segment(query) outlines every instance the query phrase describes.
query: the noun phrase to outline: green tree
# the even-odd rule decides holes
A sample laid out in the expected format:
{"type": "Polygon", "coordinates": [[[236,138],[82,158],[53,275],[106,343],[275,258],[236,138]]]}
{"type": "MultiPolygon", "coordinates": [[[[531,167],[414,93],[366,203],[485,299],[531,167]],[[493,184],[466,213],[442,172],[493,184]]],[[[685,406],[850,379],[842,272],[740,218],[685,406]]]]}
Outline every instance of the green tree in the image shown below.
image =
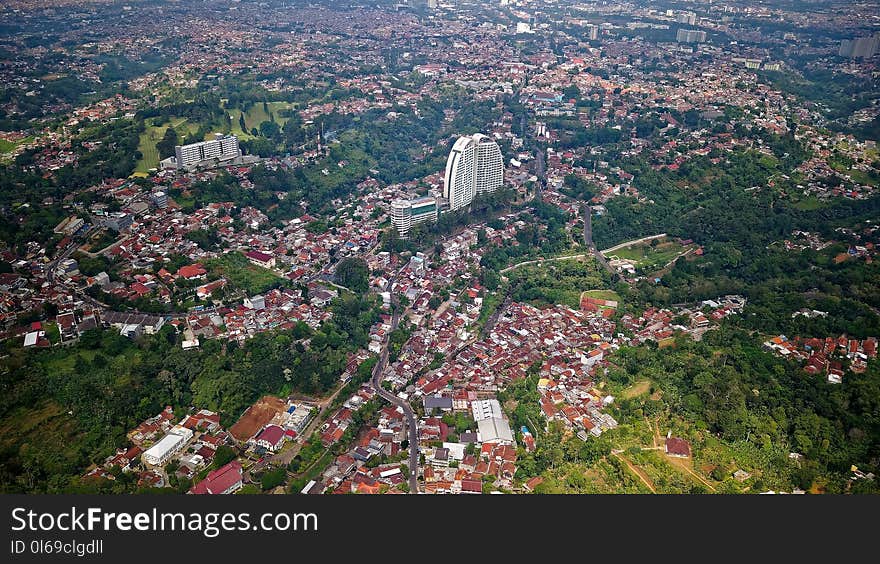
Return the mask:
{"type": "Polygon", "coordinates": [[[282,467],[277,468],[266,471],[261,478],[261,488],[263,491],[267,491],[283,484],[286,480],[287,476],[286,469],[282,467]]]}
{"type": "Polygon", "coordinates": [[[365,293],[369,287],[369,269],[365,260],[358,257],[348,257],[339,262],[335,271],[335,282],[360,294],[365,293]]]}

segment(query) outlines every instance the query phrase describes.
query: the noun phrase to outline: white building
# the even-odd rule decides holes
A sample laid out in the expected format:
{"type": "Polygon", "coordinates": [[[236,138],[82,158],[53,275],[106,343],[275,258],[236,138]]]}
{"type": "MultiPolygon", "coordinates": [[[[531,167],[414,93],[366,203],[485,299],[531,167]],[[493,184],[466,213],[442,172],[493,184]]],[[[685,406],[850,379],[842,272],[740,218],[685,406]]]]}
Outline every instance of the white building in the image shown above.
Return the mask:
{"type": "Polygon", "coordinates": [[[679,23],[683,23],[689,25],[696,25],[696,14],[693,12],[686,11],[688,12],[681,12],[677,15],[676,20],[679,23]]]}
{"type": "Polygon", "coordinates": [[[438,207],[436,198],[430,197],[422,197],[411,200],[397,199],[391,202],[391,216],[392,224],[402,238],[406,238],[410,230],[413,225],[427,221],[436,221],[438,217],[438,207]]]}
{"type": "Polygon", "coordinates": [[[470,204],[476,196],[491,193],[503,184],[504,165],[500,149],[496,142],[489,137],[482,134],[475,134],[471,136],[463,136],[456,140],[448,158],[445,171],[443,196],[449,200],[450,210],[455,210],[470,204]]]}
{"type": "Polygon", "coordinates": [[[188,442],[193,437],[193,432],[189,429],[180,426],[176,426],[171,429],[167,435],[149,449],[143,453],[143,459],[145,463],[156,466],[162,466],[176,453],[180,451],[188,442]]]}
{"type": "Polygon", "coordinates": [[[167,208],[168,204],[168,195],[163,191],[157,191],[152,194],[152,199],[157,208],[162,209],[167,208]]]}
{"type": "Polygon", "coordinates": [[[840,43],[839,56],[853,58],[869,58],[880,52],[880,33],[876,33],[871,36],[844,40],[840,43]]]}
{"type": "Polygon", "coordinates": [[[598,37],[598,33],[599,29],[597,25],[593,24],[589,24],[585,26],[587,40],[596,40],[598,37]]]}
{"type": "Polygon", "coordinates": [[[485,400],[471,401],[471,407],[473,418],[475,422],[494,417],[499,418],[503,418],[502,410],[499,402],[495,399],[489,399],[485,400]]]}
{"type": "Polygon", "coordinates": [[[496,417],[491,417],[477,421],[478,431],[478,439],[482,444],[486,442],[500,444],[513,444],[513,434],[508,423],[505,419],[496,417]]]}
{"type": "Polygon", "coordinates": [[[706,41],[706,32],[701,30],[690,30],[681,28],[677,30],[676,40],[677,42],[692,43],[701,43],[706,41]]]}
{"type": "Polygon", "coordinates": [[[503,184],[504,165],[500,149],[497,143],[489,137],[481,134],[472,136],[476,144],[476,189],[475,196],[479,196],[493,192],[503,184]]]}
{"type": "Polygon", "coordinates": [[[226,135],[216,134],[215,139],[187,145],[180,145],[175,147],[176,166],[181,169],[191,169],[202,165],[213,164],[215,160],[219,162],[235,159],[241,156],[238,140],[234,135],[226,135]]]}

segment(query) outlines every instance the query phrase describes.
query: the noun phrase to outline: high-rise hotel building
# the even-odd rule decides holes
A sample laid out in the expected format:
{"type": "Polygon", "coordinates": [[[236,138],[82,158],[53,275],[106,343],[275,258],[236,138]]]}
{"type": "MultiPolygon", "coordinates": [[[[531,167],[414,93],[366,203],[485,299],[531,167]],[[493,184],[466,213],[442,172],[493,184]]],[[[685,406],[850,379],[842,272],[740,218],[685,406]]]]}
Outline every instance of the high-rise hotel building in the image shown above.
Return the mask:
{"type": "Polygon", "coordinates": [[[491,193],[503,184],[503,160],[500,149],[495,141],[483,134],[475,134],[471,136],[463,136],[456,140],[448,158],[445,171],[443,195],[449,202],[449,210],[455,210],[470,204],[476,196],[491,193]]]}
{"type": "Polygon", "coordinates": [[[427,221],[436,221],[438,218],[438,207],[436,198],[432,197],[422,197],[411,200],[397,199],[391,202],[391,218],[392,224],[402,238],[408,237],[409,231],[413,225],[427,221]]]}

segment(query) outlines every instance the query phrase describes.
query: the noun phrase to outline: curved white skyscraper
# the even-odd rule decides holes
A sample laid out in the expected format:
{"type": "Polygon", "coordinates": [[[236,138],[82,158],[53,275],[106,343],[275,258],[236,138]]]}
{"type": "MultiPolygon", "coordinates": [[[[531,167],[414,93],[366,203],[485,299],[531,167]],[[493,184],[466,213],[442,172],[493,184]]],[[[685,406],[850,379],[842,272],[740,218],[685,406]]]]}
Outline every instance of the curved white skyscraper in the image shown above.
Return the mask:
{"type": "Polygon", "coordinates": [[[443,196],[449,201],[450,211],[469,205],[477,195],[491,193],[503,184],[503,159],[498,145],[489,137],[482,134],[475,134],[471,136],[462,136],[457,139],[448,158],[445,171],[443,196]]]}
{"type": "Polygon", "coordinates": [[[491,193],[503,184],[503,158],[498,144],[488,136],[476,133],[473,137],[476,153],[476,185],[475,196],[491,193]]]}

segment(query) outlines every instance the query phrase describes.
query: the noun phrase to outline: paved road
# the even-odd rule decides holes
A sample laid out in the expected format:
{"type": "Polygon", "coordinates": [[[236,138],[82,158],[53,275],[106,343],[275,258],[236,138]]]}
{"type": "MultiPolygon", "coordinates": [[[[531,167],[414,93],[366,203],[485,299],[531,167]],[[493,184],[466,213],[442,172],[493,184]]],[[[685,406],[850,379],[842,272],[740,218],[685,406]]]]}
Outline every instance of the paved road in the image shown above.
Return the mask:
{"type": "Polygon", "coordinates": [[[481,331],[481,336],[484,337],[492,331],[497,322],[500,317],[510,304],[512,301],[512,297],[508,294],[499,306],[487,319],[481,331]]]}
{"type": "Polygon", "coordinates": [[[601,251],[603,254],[612,252],[617,250],[623,248],[630,246],[635,245],[648,241],[665,237],[667,233],[661,233],[661,234],[643,237],[639,239],[624,242],[610,248],[601,251]]]}
{"type": "Polygon", "coordinates": [[[505,273],[522,266],[539,263],[583,258],[588,255],[582,254],[577,254],[575,255],[571,255],[556,257],[536,259],[522,262],[505,268],[499,271],[500,275],[505,273]]]}
{"type": "Polygon", "coordinates": [[[536,201],[542,201],[542,191],[546,186],[545,156],[543,147],[539,145],[536,149],[535,155],[536,159],[536,176],[538,177],[538,181],[536,185],[535,198],[536,201]]]}
{"type": "Polygon", "coordinates": [[[592,237],[592,215],[591,206],[584,204],[581,210],[581,214],[584,225],[584,236],[585,244],[599,263],[611,274],[614,281],[620,281],[620,274],[610,266],[608,262],[602,254],[596,247],[592,237]]]}
{"type": "Polygon", "coordinates": [[[47,270],[47,280],[50,282],[54,281],[55,271],[61,261],[67,258],[80,246],[79,243],[71,242],[57,257],[46,266],[47,270]]]}
{"type": "MultiPolygon", "coordinates": [[[[414,412],[408,402],[381,387],[384,371],[389,361],[389,334],[398,327],[401,314],[396,294],[392,294],[394,313],[392,317],[391,330],[385,338],[379,359],[373,370],[371,381],[373,387],[379,396],[402,409],[407,420],[407,428],[410,454],[409,459],[409,468],[410,474],[408,478],[410,493],[415,494],[419,493],[418,482],[419,455],[418,442],[418,427],[414,412]]],[[[389,282],[389,290],[393,285],[396,275],[389,282]]]]}

